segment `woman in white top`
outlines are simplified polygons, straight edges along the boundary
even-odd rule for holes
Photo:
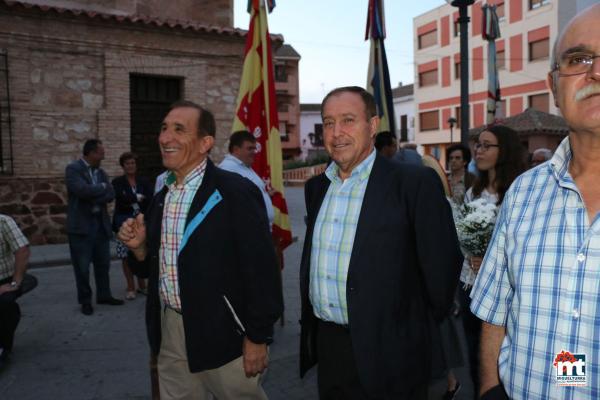
[[[506,192],[516,177],[525,170],[525,153],[516,132],[510,128],[500,125],[489,127],[480,134],[474,148],[475,159],[479,175],[474,184],[465,195],[465,204],[476,199],[483,198],[499,206],[503,200]],[[479,339],[481,331],[481,321],[470,312],[470,290],[482,261],[482,257],[466,257],[461,273],[461,285],[465,290],[459,290],[459,297],[467,343],[471,376],[473,381],[476,398],[479,388],[478,370],[479,366],[478,356],[479,348]]]

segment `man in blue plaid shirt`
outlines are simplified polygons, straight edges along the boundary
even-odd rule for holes
[[[481,346],[481,391],[483,399],[511,398],[516,399],[600,399],[600,102],[600,3],[583,11],[570,22],[558,39],[553,50],[551,70],[547,79],[557,105],[570,128],[570,134],[559,146],[551,159],[520,176],[507,193],[499,214],[493,238],[472,291],[471,309],[483,322]]]

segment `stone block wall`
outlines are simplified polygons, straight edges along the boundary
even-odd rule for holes
[[[130,73],[183,78],[183,98],[200,103],[215,113],[217,125],[217,141],[211,156],[217,163],[225,155],[242,68],[245,38],[237,35],[198,32],[94,19],[87,17],[30,11],[35,14],[30,19],[26,12],[11,15],[0,6],[0,50],[8,56],[14,172],[11,176],[0,175],[0,212],[13,216],[33,244],[65,242],[66,189],[64,185],[64,169],[69,162],[80,157],[83,144],[87,138],[97,137],[103,141],[106,153],[102,166],[112,178],[121,174],[118,158],[121,153],[130,150]]]
[[[13,178],[9,179],[3,178],[0,187],[0,213],[10,215],[16,222],[32,244],[49,244],[62,243],[66,241],[66,214],[67,200],[64,179],[57,178],[51,179],[38,179],[32,178],[24,180]]]

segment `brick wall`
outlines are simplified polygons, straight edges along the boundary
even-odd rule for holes
[[[34,244],[65,241],[64,228],[66,197],[64,186],[64,169],[68,162],[80,157],[83,142],[90,137],[99,137],[103,142],[107,153],[102,167],[113,177],[122,174],[117,159],[122,152],[130,150],[130,121],[129,74],[136,73],[183,78],[183,97],[203,105],[214,112],[217,122],[217,140],[211,156],[217,162],[225,155],[243,63],[244,38],[237,35],[209,33],[109,21],[38,12],[32,17],[21,11],[15,16],[0,8],[0,50],[5,50],[8,56],[14,166],[14,175],[0,177],[0,212],[13,216]]]

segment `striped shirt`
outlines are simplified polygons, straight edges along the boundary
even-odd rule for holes
[[[176,310],[181,310],[181,303],[179,294],[178,271],[177,261],[181,241],[185,230],[188,213],[194,197],[202,182],[207,162],[206,159],[185,177],[183,184],[177,186],[174,172],[169,172],[165,179],[165,184],[169,189],[165,196],[162,220],[160,247],[159,253],[160,261],[159,287],[162,300],[164,304]]]
[[[0,214],[0,280],[13,276],[14,273],[15,261],[14,253],[21,248],[30,245],[28,241],[12,218],[6,215]]]
[[[309,295],[315,316],[322,320],[344,325],[348,325],[348,315],[346,293],[347,274],[358,221],[366,188],[375,158],[375,150],[369,156],[353,169],[350,176],[343,181],[339,177],[339,167],[333,162],[324,173],[331,182],[322,204],[315,223],[312,242]]]
[[[471,294],[472,298],[471,310],[478,317],[492,324],[506,327],[506,335],[501,346],[498,363],[500,377],[511,399],[539,399],[600,400],[600,213],[590,222],[580,193],[567,169],[573,154],[567,137],[551,159],[517,178],[507,193],[500,210],[494,234]],[[558,354],[564,350],[576,355],[585,354],[586,387],[557,386],[563,374],[553,364]]]

